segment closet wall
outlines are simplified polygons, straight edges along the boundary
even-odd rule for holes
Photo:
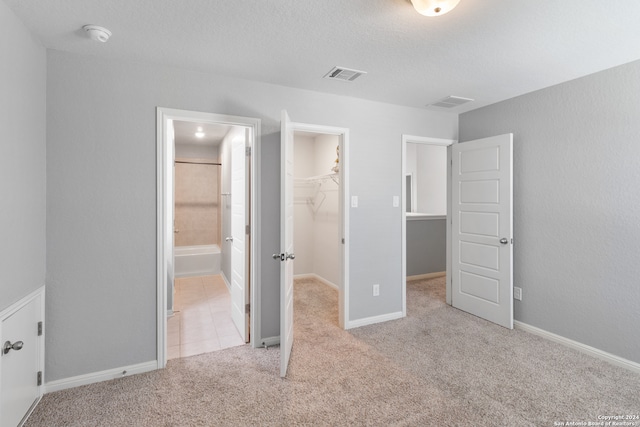
[[[294,152],[294,245],[296,256],[294,267],[294,275],[315,275],[337,286],[340,282],[340,248],[339,189],[337,176],[329,177],[337,157],[336,148],[339,143],[339,137],[332,135],[322,135],[314,136],[298,132],[295,137]]]

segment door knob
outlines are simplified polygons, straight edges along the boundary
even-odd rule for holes
[[[289,259],[294,260],[295,258],[295,254],[291,253],[292,254],[287,254],[286,257],[286,259]]]
[[[228,237],[224,239],[226,240],[224,241],[233,241],[233,237]]]
[[[500,243],[504,245],[508,243],[508,239],[506,238],[501,238],[500,241]]]
[[[10,350],[14,350],[17,351],[22,349],[24,344],[22,341],[18,341],[12,344],[10,341],[6,341],[3,346],[3,354],[7,354]]]

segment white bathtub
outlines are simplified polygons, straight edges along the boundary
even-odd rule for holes
[[[220,265],[221,253],[219,245],[199,245],[195,246],[176,246],[174,249],[174,273],[176,278],[185,277],[211,275],[216,275],[220,273]]]

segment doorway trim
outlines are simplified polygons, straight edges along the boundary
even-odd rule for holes
[[[172,120],[239,126],[250,129],[251,136],[248,141],[251,151],[250,183],[251,187],[250,204],[250,233],[252,241],[250,250],[249,283],[251,299],[250,308],[250,344],[255,348],[261,337],[260,326],[260,281],[256,279],[260,277],[260,238],[261,220],[258,214],[261,208],[260,169],[260,151],[261,119],[160,107],[156,108],[156,175],[157,198],[156,204],[157,268],[156,286],[157,290],[157,370],[166,367],[167,357],[167,294],[168,290],[167,265],[165,253],[168,249],[168,221],[167,206],[174,203],[173,191],[168,191],[173,185],[173,178],[169,178],[167,167],[174,150],[167,141],[168,122]]]
[[[401,252],[402,274],[402,316],[406,318],[406,282],[407,278],[406,271],[406,196],[406,174],[407,164],[406,160],[407,144],[410,143],[439,146],[447,146],[447,209],[446,232],[446,300],[447,304],[451,305],[451,220],[450,216],[451,208],[451,151],[450,146],[458,141],[456,140],[417,136],[402,134],[401,151],[401,189],[400,204],[402,213],[401,218]]]
[[[311,124],[295,122],[291,122],[292,132],[311,132],[321,134],[335,135],[340,137],[339,161],[340,203],[341,224],[340,229],[343,241],[341,255],[341,283],[339,287],[339,326],[343,329],[348,329],[351,327],[349,317],[349,211],[348,207],[349,189],[349,176],[348,172],[349,168],[349,129],[345,128]]]

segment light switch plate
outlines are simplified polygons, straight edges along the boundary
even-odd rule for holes
[[[354,208],[358,207],[358,196],[352,196],[351,199],[351,207]]]

